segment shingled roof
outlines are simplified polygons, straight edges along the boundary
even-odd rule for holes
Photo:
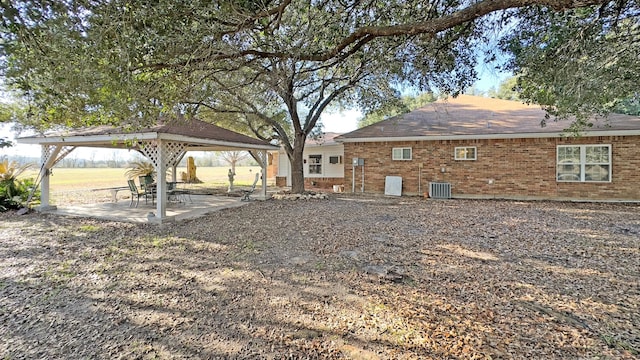
[[[513,101],[465,95],[461,95],[457,97],[440,100],[408,113],[391,118],[337,137],[335,141],[344,142],[422,140],[500,138],[545,137],[558,137],[570,125],[569,121],[548,121],[545,127],[540,126],[545,117],[546,112],[536,105],[527,105],[517,101]],[[616,114],[612,114],[606,119],[594,119],[594,126],[584,135],[640,135],[640,117]]]
[[[334,139],[342,133],[330,132],[323,132],[320,136],[314,137],[308,137],[306,141],[306,146],[327,146],[334,145],[338,144]]]
[[[201,150],[221,149],[226,147],[237,148],[266,149],[270,150],[278,148],[265,141],[254,138],[195,119],[177,119],[164,122],[157,125],[141,129],[130,130],[124,127],[100,126],[55,132],[39,135],[19,138],[18,141],[22,143],[51,144],[62,144],[95,147],[127,147],[131,140],[162,139],[189,143],[193,150]]]

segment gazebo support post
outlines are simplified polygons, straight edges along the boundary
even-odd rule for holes
[[[155,216],[149,217],[149,221],[161,223],[165,221],[174,219],[168,219],[166,214],[167,196],[167,178],[166,174],[168,166],[171,166],[173,173],[172,177],[174,182],[176,179],[176,169],[177,165],[186,152],[186,144],[177,142],[168,141],[161,139],[139,142],[139,151],[147,157],[154,165],[157,174],[156,187],[156,195],[157,203]]]
[[[268,166],[267,159],[267,151],[265,150],[260,150],[259,153],[262,160],[262,165],[261,163],[262,171],[262,189],[261,194],[262,200],[266,200],[267,198],[267,164]]]
[[[172,182],[177,182],[177,167],[180,162],[184,157],[186,155],[186,151],[184,151],[176,160],[172,165]]]
[[[262,187],[260,198],[262,200],[266,200],[267,198],[267,152],[266,150],[251,150],[249,151],[252,156],[258,163],[261,167]]]
[[[39,174],[40,178],[40,189],[41,193],[40,198],[40,206],[36,209],[40,212],[58,209],[55,205],[50,205],[50,180],[51,170],[57,162],[58,162],[68,155],[76,147],[69,147],[61,145],[41,145],[41,169]]]
[[[176,183],[177,181],[177,164],[173,164],[171,167],[171,182]]]
[[[41,194],[40,197],[40,205],[38,208],[39,211],[55,210],[58,207],[50,205],[50,171],[51,165],[49,164],[49,160],[56,157],[60,151],[62,147],[60,146],[55,146],[52,151],[50,151],[52,147],[48,145],[41,145],[41,163],[42,165],[40,173],[41,178],[40,187]]]
[[[167,200],[166,181],[166,155],[163,141],[160,138],[157,142],[157,156],[156,169],[157,177],[156,186],[157,192],[156,221],[162,223],[166,216],[166,204]]]

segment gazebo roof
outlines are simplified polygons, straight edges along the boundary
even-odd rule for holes
[[[182,119],[176,119],[147,128],[130,130],[124,127],[99,126],[48,133],[44,134],[18,138],[18,143],[31,144],[42,144],[91,147],[118,148],[135,148],[132,142],[147,140],[164,140],[185,143],[189,151],[212,151],[236,149],[241,150],[277,150],[277,146],[272,145],[265,141],[254,138],[195,119],[190,120]]]

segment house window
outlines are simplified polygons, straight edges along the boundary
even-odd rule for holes
[[[322,155],[309,155],[309,174],[322,174]]]
[[[562,182],[611,182],[611,145],[559,145],[557,148],[557,181]]]
[[[343,160],[342,159],[342,155],[339,155],[335,156],[329,156],[329,163],[332,164],[342,164]]]
[[[455,147],[454,152],[454,156],[455,160],[476,160],[477,158],[477,154],[476,147]]]
[[[393,148],[392,151],[392,160],[411,160],[412,158],[412,148],[408,147],[406,148]]]

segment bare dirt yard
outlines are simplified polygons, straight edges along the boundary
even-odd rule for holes
[[[630,359],[640,357],[640,205],[456,200],[445,201],[403,198],[332,196],[329,200],[301,201],[255,201],[244,207],[217,212],[202,218],[161,227],[33,214],[0,213],[0,359],[197,359]]]

